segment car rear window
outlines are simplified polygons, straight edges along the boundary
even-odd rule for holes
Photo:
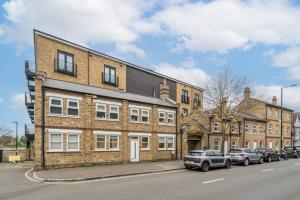
[[[229,152],[232,153],[241,153],[243,151],[240,149],[233,149]]]
[[[190,152],[189,155],[194,156],[200,156],[204,153],[202,152]]]

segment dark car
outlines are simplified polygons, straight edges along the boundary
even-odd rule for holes
[[[299,158],[300,156],[300,150],[296,147],[284,147],[284,149],[286,152],[288,157],[291,158]]]
[[[288,160],[288,156],[286,151],[285,150],[281,150],[281,153],[280,150],[275,151],[280,154],[281,154],[281,159],[286,160]]]
[[[277,152],[271,149],[264,148],[266,149],[259,149],[255,151],[263,156],[265,162],[279,161],[281,158],[281,157],[280,153]]]

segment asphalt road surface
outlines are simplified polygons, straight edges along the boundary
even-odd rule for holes
[[[155,199],[170,200],[184,199],[193,200],[193,199],[202,200],[300,200],[300,159],[289,159],[291,160],[270,163],[251,165],[246,167],[240,166],[234,166],[230,169],[218,169],[212,170],[206,173],[195,170],[184,170],[162,173],[109,179],[76,183],[37,183],[29,180],[23,175],[29,168],[19,168],[9,164],[0,164],[0,199],[45,200],[51,199],[68,200],[84,200],[95,199],[99,200],[118,199],[126,199],[130,200],[137,199]]]

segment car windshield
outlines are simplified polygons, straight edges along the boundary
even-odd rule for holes
[[[200,156],[204,153],[202,152],[190,152],[189,155],[194,156]]]
[[[229,152],[232,153],[241,153],[243,151],[240,149],[233,149]]]

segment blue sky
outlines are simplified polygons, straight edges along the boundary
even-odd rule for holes
[[[25,108],[23,95],[26,90],[26,82],[24,74],[24,59],[34,59],[32,33],[33,28],[37,29],[89,47],[134,63],[200,86],[206,78],[213,76],[221,69],[225,67],[229,68],[235,73],[248,78],[253,91],[262,91],[269,96],[279,95],[280,87],[294,83],[299,86],[285,91],[285,105],[300,111],[300,2],[284,0],[272,1],[257,0],[241,1],[234,0],[214,1],[185,1],[181,0],[171,1],[132,1],[128,2],[116,0],[109,1],[83,0],[62,1],[56,0],[49,1],[15,0],[6,1],[0,0],[0,51],[1,55],[0,92],[0,124],[14,128],[12,121],[20,121],[20,134],[25,123],[29,123],[29,119]]]

